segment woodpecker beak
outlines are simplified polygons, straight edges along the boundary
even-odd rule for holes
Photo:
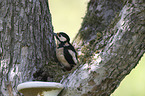
[[[57,36],[59,36],[59,33],[57,33]]]
[[[57,36],[57,33],[53,33],[54,36]]]

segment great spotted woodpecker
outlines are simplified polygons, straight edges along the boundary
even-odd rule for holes
[[[54,33],[54,35],[57,41],[56,54],[58,60],[63,66],[67,71],[69,71],[78,63],[77,54],[74,48],[70,43],[70,39],[68,35],[67,34],[63,32],[58,32],[60,33]]]

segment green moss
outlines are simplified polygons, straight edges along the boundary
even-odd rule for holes
[[[102,36],[103,38],[103,34],[101,32],[97,32],[96,36],[97,34],[97,40],[99,40]]]
[[[96,40],[94,39],[90,41],[89,44],[91,47],[93,45]]]
[[[92,47],[91,49],[89,44],[85,46],[86,45],[84,45],[81,50],[82,53],[79,57],[80,62],[84,64],[87,62],[87,63],[91,62],[92,58],[91,59],[92,53]],[[94,42],[93,40],[92,43]]]
[[[98,27],[96,26],[99,26],[103,23],[101,23],[103,20],[101,15],[100,17],[96,15],[100,12],[96,11],[94,12],[88,12],[84,18],[83,20],[82,27],[84,29],[80,29],[80,38],[84,40],[85,40],[89,37],[87,36],[90,36],[90,34],[95,32],[95,29],[93,29]]]

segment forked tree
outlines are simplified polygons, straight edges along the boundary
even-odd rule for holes
[[[56,58],[55,51],[55,42],[53,34],[53,30],[51,16],[47,0],[0,0],[0,66],[0,96],[15,96],[20,95],[16,89],[17,85],[22,82],[35,80],[60,82],[66,87],[59,96],[107,96],[111,94],[117,87],[126,75],[136,66],[140,59],[143,55],[145,51],[145,4],[144,0],[90,0],[87,7],[87,12],[83,20],[82,25],[80,29],[73,42],[73,46],[74,45],[78,53],[79,60],[79,64],[70,72],[62,70],[60,65]]]

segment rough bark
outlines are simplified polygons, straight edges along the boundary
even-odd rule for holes
[[[1,58],[0,56],[1,61],[0,68],[0,96],[16,96],[18,92],[17,92],[16,88],[18,84],[23,82],[26,81],[35,80],[50,81],[54,81],[53,76],[58,73],[55,71],[53,71],[58,69],[56,64],[51,61],[55,61],[55,44],[54,39],[52,34],[53,30],[51,22],[51,16],[48,7],[48,1],[46,0],[0,0],[0,44],[1,54],[0,52]]]
[[[61,96],[108,96],[118,87],[120,83],[126,75],[130,73],[130,72],[138,63],[140,59],[143,55],[145,51],[145,2],[142,0],[127,0],[123,1],[115,0],[90,0],[88,7],[87,13],[82,24],[82,26],[73,43],[78,50],[80,62],[80,67],[72,73],[65,79],[61,82],[65,85],[65,90],[61,94]]]
[[[14,96],[19,95],[15,87],[20,83],[26,81],[34,80],[49,81],[60,81],[64,84],[65,88],[59,96],[103,96],[110,95],[117,87],[121,81],[136,65],[142,56],[145,51],[145,12],[145,2],[142,0],[121,0],[123,1],[115,0],[90,0],[88,6],[87,13],[82,24],[82,27],[76,37],[73,43],[78,51],[79,56],[80,64],[74,71],[69,74],[62,76],[60,67],[57,67],[55,56],[55,43],[52,34],[51,34],[53,30],[51,22],[51,18],[47,4],[47,0],[42,1],[40,0],[4,0],[0,2],[0,21],[0,58],[1,62],[0,69],[0,96]],[[66,77],[63,80],[62,77]]]

